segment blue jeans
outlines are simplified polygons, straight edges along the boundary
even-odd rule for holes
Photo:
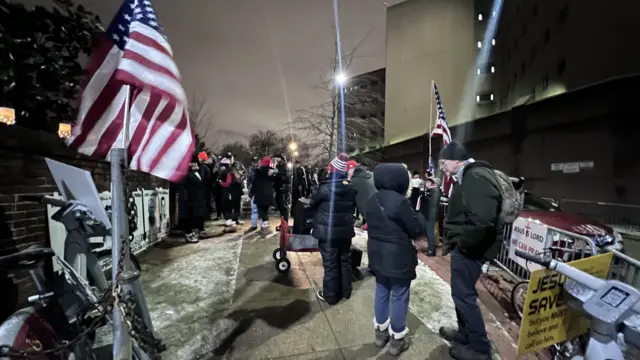
[[[410,293],[410,280],[401,280],[388,278],[380,276],[376,276],[375,307],[374,305],[375,319],[377,324],[384,324],[391,317],[391,331],[395,333],[402,333],[406,328],[406,324],[409,307]]]
[[[254,197],[252,197],[251,200],[251,226],[257,226],[258,218],[258,211],[257,207],[254,202]]]

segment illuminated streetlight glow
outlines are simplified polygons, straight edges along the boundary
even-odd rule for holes
[[[287,168],[290,169],[292,169],[293,165],[291,162],[288,162],[287,164]]]
[[[344,73],[340,73],[335,76],[335,80],[338,85],[342,85],[346,84],[348,78],[347,77]]]
[[[296,143],[292,141],[289,145],[290,150],[292,151],[296,151],[298,147],[297,143]]]
[[[298,151],[294,151],[294,156],[297,156],[295,157],[299,156],[299,152]]]

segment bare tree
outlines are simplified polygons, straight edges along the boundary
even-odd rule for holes
[[[188,110],[188,113],[192,128],[196,141],[196,151],[208,151],[216,147],[219,141],[219,132],[215,131],[214,115],[207,107],[207,102],[205,98],[194,93],[191,97]]]
[[[350,50],[342,53],[342,59],[339,58],[338,45],[335,41],[335,54],[325,69],[320,70],[318,83],[311,85],[313,89],[319,92],[324,100],[319,104],[308,109],[298,110],[291,126],[293,131],[300,135],[313,154],[319,158],[332,158],[338,151],[344,151],[342,144],[342,137],[346,136],[344,143],[365,142],[380,134],[384,126],[379,116],[379,110],[384,101],[379,93],[371,90],[366,84],[374,80],[363,77],[357,77],[357,83],[350,82],[343,90],[341,95],[341,87],[336,83],[335,78],[340,72],[340,63],[342,63],[342,71],[348,73],[353,62],[357,57],[356,53],[368,36],[368,34]],[[340,104],[344,100],[344,123]]]
[[[276,132],[271,130],[261,130],[250,135],[248,142],[251,153],[255,156],[270,156],[278,152],[282,152],[283,147],[286,146],[286,140]]]

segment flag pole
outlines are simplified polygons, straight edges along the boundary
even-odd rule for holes
[[[119,290],[125,293],[130,293],[134,296],[136,304],[135,311],[141,318],[144,325],[149,332],[155,336],[150,314],[140,279],[140,272],[131,265],[130,254],[129,220],[126,203],[130,201],[125,194],[125,184],[123,180],[122,171],[123,166],[128,168],[127,151],[129,140],[131,118],[131,85],[124,85],[126,93],[123,121],[123,135],[121,147],[112,149],[111,161],[112,179],[112,214],[117,221],[112,230],[112,270],[112,283],[114,294]],[[113,360],[131,360],[133,344],[130,335],[130,324],[126,323],[118,307],[114,305],[113,338]],[[122,272],[118,274],[118,268],[122,268]],[[119,284],[122,289],[117,289]],[[134,350],[139,351],[136,346]],[[124,256],[120,257],[121,252]],[[124,262],[121,266],[120,261]]]
[[[112,293],[116,300],[112,313],[113,337],[113,360],[132,360],[132,354],[131,337],[118,300],[120,290],[120,282],[124,276],[117,270],[122,268],[125,273],[129,257],[128,234],[129,230],[128,217],[126,212],[123,173],[123,165],[126,165],[126,153],[130,111],[130,86],[125,84],[124,88],[126,92],[123,119],[123,134],[121,146],[111,148],[112,226],[111,233],[112,247],[111,251],[112,259]],[[120,254],[124,251],[125,257],[121,259]]]
[[[432,80],[430,92],[430,101],[429,122],[429,139],[428,143],[429,149],[429,158],[431,162],[432,151],[433,119],[433,104],[434,98],[433,85],[434,81]]]

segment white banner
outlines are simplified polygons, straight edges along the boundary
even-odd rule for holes
[[[161,240],[170,231],[169,206],[169,190],[160,188],[154,190],[139,190],[133,192],[137,208],[137,229],[134,234],[134,238],[130,245],[132,253],[138,253]],[[62,224],[51,219],[51,216],[59,209],[51,206],[47,206],[48,227],[51,247],[58,257],[64,258],[64,244],[66,236],[66,230]],[[93,251],[98,255],[102,269],[110,268],[111,260],[111,236],[101,237],[91,238],[90,241],[94,247]],[[99,195],[103,206],[109,217],[111,217],[111,204],[112,200],[110,192],[103,192]],[[54,271],[59,271],[60,267],[54,260],[53,265]],[[56,192],[53,197],[62,198]]]
[[[519,218],[513,223],[509,248],[509,258],[517,263],[524,268],[533,271],[541,268],[541,266],[525,260],[515,255],[515,250],[518,249],[534,255],[541,255],[549,245],[547,237],[548,230],[547,226],[534,220]]]

